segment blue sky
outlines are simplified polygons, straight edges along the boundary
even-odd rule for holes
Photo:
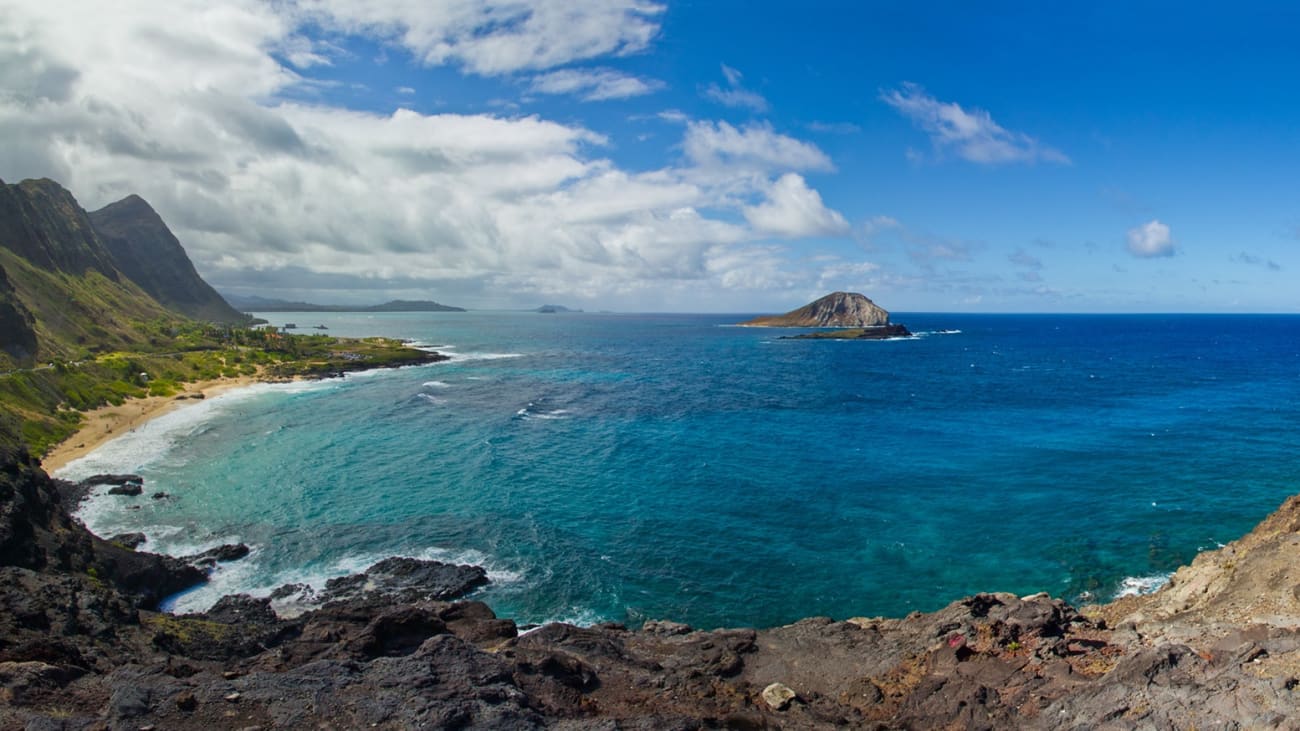
[[[137,191],[173,226],[203,274],[223,291],[329,302],[371,302],[393,297],[433,299],[473,307],[515,307],[555,302],[594,310],[783,311],[833,289],[860,290],[893,311],[1292,312],[1300,218],[1294,175],[1300,165],[1298,10],[1274,4],[1096,3],[1074,9],[1028,3],[676,2],[605,0],[407,3],[397,0],[210,3],[140,0],[108,18],[70,1],[50,7],[0,0],[0,134],[17,143],[0,150],[0,178],[54,177],[92,208]]]

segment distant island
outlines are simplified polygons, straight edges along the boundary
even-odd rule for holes
[[[580,313],[584,310],[578,309],[572,309],[562,305],[546,304],[535,309],[534,312],[546,314],[567,313]]]
[[[860,293],[834,292],[818,299],[809,304],[781,315],[758,317],[739,324],[743,326],[758,327],[810,328],[848,328],[842,330],[808,333],[790,337],[798,339],[882,339],[900,337],[909,337],[913,334],[902,324],[891,324],[888,312]]]
[[[393,300],[382,304],[372,305],[323,305],[311,303],[253,296],[228,296],[226,300],[241,310],[263,312],[465,312],[464,308],[442,304],[434,301],[420,300]]]

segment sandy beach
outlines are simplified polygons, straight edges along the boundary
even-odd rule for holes
[[[201,399],[193,397],[200,394],[205,398],[210,398],[231,390],[248,386],[266,380],[258,376],[241,376],[237,377],[187,383],[183,392],[169,396],[153,396],[128,400],[120,405],[108,405],[86,413],[86,421],[80,429],[66,440],[53,448],[42,458],[42,468],[51,473],[88,454],[114,438],[139,427],[151,420],[179,408],[200,403]]]

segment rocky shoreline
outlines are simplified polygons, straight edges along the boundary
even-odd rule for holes
[[[360,575],[334,580],[295,618],[277,617],[268,598],[226,597],[204,614],[170,615],[156,611],[163,597],[206,580],[198,556],[185,560],[137,552],[93,536],[70,516],[68,495],[25,454],[8,454],[0,462],[0,727],[34,729],[477,728],[489,729],[908,728],[1286,728],[1296,703],[1300,663],[1300,498],[1293,498],[1246,537],[1218,551],[1202,554],[1158,593],[1080,610],[1045,595],[979,594],[935,612],[899,618],[812,618],[777,628],[702,631],[664,620],[632,630],[613,623],[584,628],[555,623],[526,632],[465,595],[487,581],[482,568],[389,558]]]

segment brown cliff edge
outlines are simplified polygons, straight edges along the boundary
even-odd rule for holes
[[[0,727],[79,729],[375,728],[608,729],[789,728],[1283,728],[1296,707],[1300,657],[1300,497],[1291,499],[1247,536],[1222,549],[1202,554],[1156,594],[1078,610],[1046,595],[979,594],[932,613],[901,618],[808,619],[781,628],[699,631],[671,622],[651,622],[633,632],[613,623],[586,628],[554,623],[526,633],[479,602],[456,599],[485,580],[480,569],[406,560],[380,562],[365,577],[332,583],[317,607],[291,619],[276,617],[267,600],[228,596],[206,614],[177,616],[154,612],[161,594],[203,579],[183,561],[131,551],[93,536],[68,515],[67,489],[22,454],[0,458]],[[386,594],[381,580],[400,580]]]

